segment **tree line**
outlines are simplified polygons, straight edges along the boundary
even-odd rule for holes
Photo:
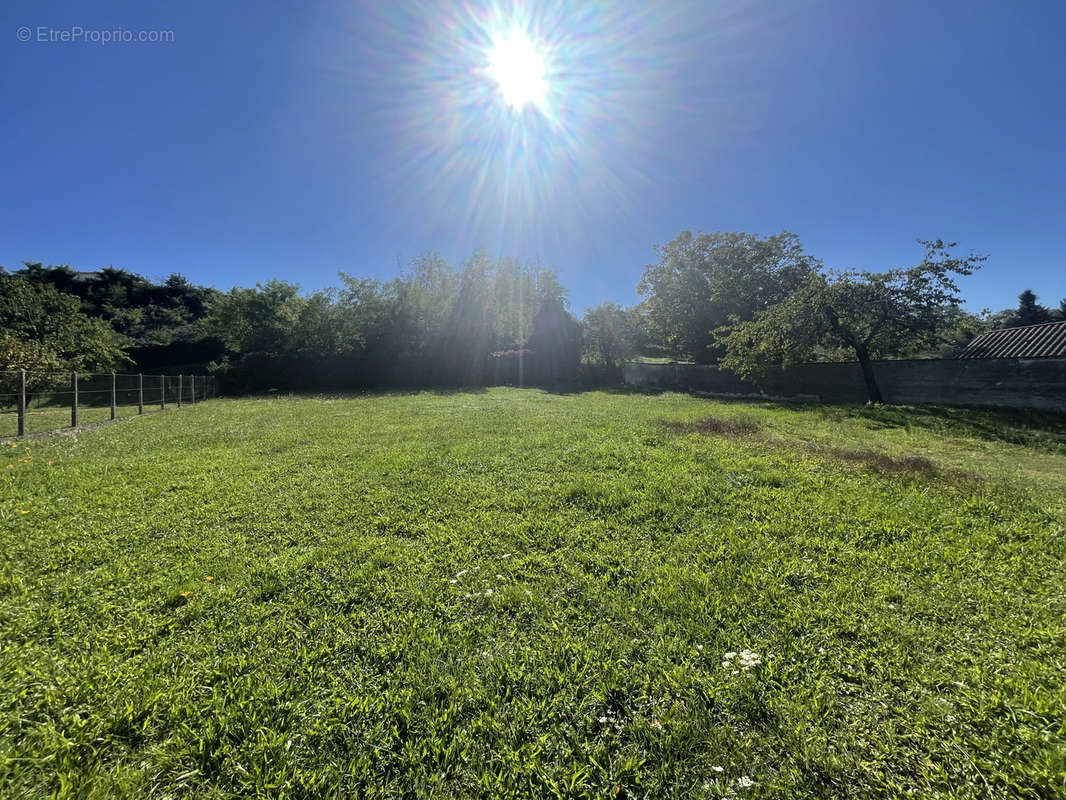
[[[915,265],[882,272],[829,270],[789,232],[762,238],[748,233],[682,234],[656,249],[657,262],[646,267],[637,288],[642,300],[629,308],[608,302],[586,310],[580,320],[570,312],[568,293],[552,270],[479,251],[455,267],[432,252],[415,258],[400,275],[386,282],[340,273],[340,286],[304,294],[296,284],[278,280],[224,291],[193,284],[176,273],[161,283],[112,267],[88,272],[30,262],[12,273],[0,268],[0,369],[42,372],[119,370],[216,373],[232,392],[275,389],[598,383],[618,381],[623,361],[643,356],[719,364],[752,379],[774,366],[800,361],[859,361],[872,399],[880,399],[870,363],[875,359],[952,356],[983,330],[1066,319],[1066,298],[1057,309],[1045,308],[1029,289],[1021,293],[1017,308],[972,314],[962,309],[956,279],[980,268],[984,256],[956,254],[954,242],[920,241],[924,254]]]

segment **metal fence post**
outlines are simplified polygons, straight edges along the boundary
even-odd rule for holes
[[[78,427],[78,375],[75,370],[72,374],[72,393],[71,416],[71,427]]]
[[[178,380],[178,394],[177,405],[179,409],[182,408],[182,398],[183,390],[182,386],[183,382],[183,376],[179,373]]]
[[[116,400],[116,375],[114,371],[111,372],[110,399],[110,419],[115,420],[117,415]]]
[[[140,415],[144,413],[143,407],[144,403],[143,384],[143,374],[138,373],[138,414]]]
[[[19,369],[18,391],[17,406],[17,435],[22,438],[25,434],[26,396],[26,375],[24,369]]]
[[[195,374],[190,377],[190,384],[191,404],[196,404],[195,379]]]
[[[163,410],[165,409],[165,375],[161,375],[160,392],[160,409]]]

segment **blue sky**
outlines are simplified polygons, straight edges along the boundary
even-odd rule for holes
[[[1025,287],[1053,306],[1066,292],[1066,4],[1059,2],[562,2],[524,3],[360,2],[150,4],[149,2],[7,3],[0,12],[0,93],[5,120],[0,137],[0,263],[12,270],[28,259],[89,269],[109,264],[158,278],[175,271],[220,289],[280,277],[310,289],[336,284],[338,271],[387,278],[419,252],[433,249],[456,263],[478,248],[556,268],[578,312],[607,298],[629,305],[644,265],[655,260],[653,247],[682,231],[742,230],[762,234],[791,230],[830,267],[880,269],[917,263],[922,253],[914,239],[941,237],[990,256],[982,271],[962,283],[968,308],[1006,308]],[[485,68],[493,37],[518,27],[546,56],[547,106],[509,109]],[[86,42],[114,32],[169,31],[167,42]]]

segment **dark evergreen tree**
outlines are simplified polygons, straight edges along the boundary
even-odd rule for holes
[[[1052,316],[1048,309],[1038,303],[1036,294],[1027,288],[1018,297],[1019,303],[1011,323],[1011,327],[1030,325],[1044,323],[1052,320]]]

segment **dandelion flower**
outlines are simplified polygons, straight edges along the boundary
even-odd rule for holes
[[[207,581],[213,581],[214,579],[214,577],[209,575],[205,577]]]
[[[191,593],[190,589],[185,591],[181,592],[181,596],[184,597],[188,597]]]
[[[20,514],[26,515],[30,512],[27,510],[20,510]]]

